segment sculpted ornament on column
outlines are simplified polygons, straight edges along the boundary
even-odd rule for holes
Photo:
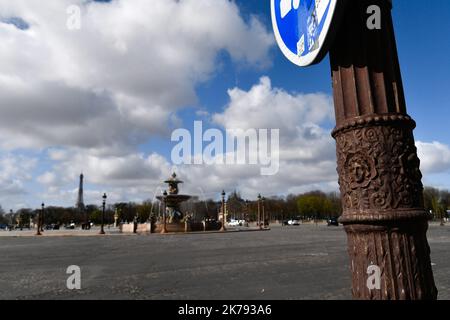
[[[343,220],[365,220],[369,221],[378,220],[392,220],[398,218],[398,210],[407,211],[402,213],[402,217],[424,216],[422,192],[423,188],[421,180],[422,176],[419,168],[420,162],[417,156],[417,150],[414,143],[413,132],[416,123],[407,115],[385,115],[383,116],[370,116],[349,122],[336,129],[333,134],[337,142],[337,153],[339,180],[344,208]]]
[[[344,209],[344,213],[340,220],[345,226],[348,237],[348,249],[353,277],[353,297],[359,299],[436,299],[437,293],[431,270],[430,249],[426,238],[427,222],[427,215],[423,207],[423,186],[421,182],[420,162],[418,158],[413,135],[415,123],[409,116],[400,114],[386,115],[381,116],[373,115],[351,120],[336,128],[333,134],[337,142],[337,152],[339,179]],[[369,266],[375,266],[381,270],[380,286],[379,290],[371,290],[367,283]]]

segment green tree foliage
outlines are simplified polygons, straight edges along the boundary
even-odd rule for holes
[[[7,224],[8,222],[7,218],[5,217],[5,213],[1,205],[0,206],[0,224]]]
[[[151,214],[152,214],[153,209],[153,205],[150,201],[146,201],[141,204],[137,205],[136,208],[138,219],[140,222],[144,222],[149,220]]]
[[[319,191],[315,191],[299,196],[297,200],[297,204],[298,210],[301,216],[305,219],[311,218],[318,219],[326,219],[332,217],[336,217],[340,215],[342,211],[340,201],[335,194],[326,194]]]
[[[32,219],[34,215],[33,216],[33,211],[30,209],[19,209],[14,216],[14,219],[17,224],[21,227],[29,227],[30,223],[30,219]]]
[[[424,197],[424,205],[426,210],[432,214],[434,219],[438,220],[442,219],[447,216],[447,212],[450,208],[450,192],[447,190],[440,190],[435,188],[427,187],[423,191]]]
[[[227,207],[228,217],[231,218],[236,219],[240,219],[240,220],[244,219],[244,216],[246,208],[246,202],[236,190],[235,191],[231,193],[228,197],[227,202]]]

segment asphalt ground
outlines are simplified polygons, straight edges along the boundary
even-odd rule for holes
[[[0,299],[179,299],[196,300],[200,299],[237,300],[245,299],[256,300],[274,299],[291,300],[329,299],[338,300],[351,299],[349,262],[346,250],[346,236],[342,227],[329,227],[321,225],[302,225],[286,227],[273,226],[270,231],[164,235],[121,235],[110,229],[107,236],[96,236],[97,231],[86,232],[74,231],[46,232],[44,237],[33,237],[30,231],[16,232],[0,231]],[[450,226],[442,227],[431,224],[428,237],[432,252],[433,269],[440,299],[450,300]],[[67,268],[72,265],[79,266],[81,271],[81,290],[68,290],[66,283],[68,277]]]

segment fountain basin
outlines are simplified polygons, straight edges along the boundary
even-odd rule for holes
[[[168,194],[166,197],[166,206],[169,207],[173,207],[178,205],[183,202],[187,201],[192,198],[190,197],[192,196],[186,195],[172,194]],[[164,196],[158,196],[156,197],[159,201],[164,202]]]

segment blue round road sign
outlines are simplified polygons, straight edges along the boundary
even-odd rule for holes
[[[337,14],[337,9],[342,1],[338,0],[271,0],[271,11],[273,27],[277,42],[284,55],[292,62],[297,65],[302,67],[317,63],[322,59],[328,49],[325,45],[327,42],[330,29],[334,23],[334,19]]]

